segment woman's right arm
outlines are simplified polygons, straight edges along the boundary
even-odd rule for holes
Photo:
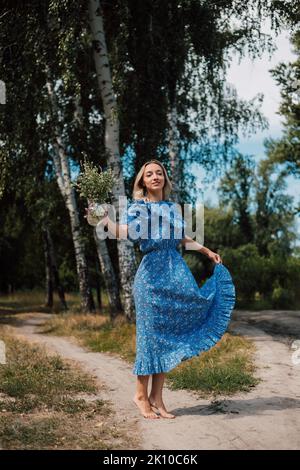
[[[102,219],[101,218],[97,225],[101,224],[104,228],[105,227],[107,226],[108,230],[111,234],[115,234],[115,235],[117,239],[122,238],[122,239],[127,238],[128,232],[128,225],[126,224],[120,224],[115,222],[110,219],[109,218],[107,212],[106,212]]]
[[[128,232],[128,226],[129,225],[116,223],[112,221],[106,216],[107,221],[106,221],[104,226],[108,225],[107,226],[110,233],[115,234],[115,235],[117,239],[121,238],[122,239],[127,238]]]

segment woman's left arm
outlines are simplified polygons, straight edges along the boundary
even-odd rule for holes
[[[220,255],[214,252],[208,248],[202,245],[195,241],[191,238],[187,236],[185,236],[181,241],[182,244],[188,249],[197,251],[207,256],[208,258],[217,263],[222,263],[222,259],[221,259]]]

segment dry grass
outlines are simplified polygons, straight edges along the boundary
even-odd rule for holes
[[[196,390],[205,395],[231,394],[241,391],[248,391],[259,382],[255,377],[255,369],[253,356],[254,346],[252,342],[241,337],[225,334],[222,339],[215,347],[199,356],[184,362],[167,374],[167,381],[170,387],[185,389]],[[95,314],[81,314],[79,307],[79,297],[73,296],[74,309],[67,313],[59,313],[51,317],[40,329],[41,333],[70,337],[74,337],[83,345],[96,352],[103,352],[115,354],[132,364],[135,358],[135,325],[127,323],[123,316],[118,316],[112,324],[106,310],[107,304],[101,313]],[[12,298],[6,297],[0,304],[0,312],[5,304],[8,309],[4,321],[21,322],[25,316],[34,314],[34,307],[41,299],[40,293],[21,293]]]
[[[226,333],[221,340],[213,348],[197,357],[184,362],[167,374],[167,384],[174,389],[181,389],[196,390],[203,396],[226,394],[230,395],[242,391],[248,391],[257,384],[258,380],[255,376],[255,369],[253,355],[255,348],[253,343],[240,336],[236,336]],[[113,323],[103,316],[80,315],[70,315],[64,316],[60,315],[48,320],[41,330],[44,333],[76,337],[80,342],[94,351],[116,353],[131,364],[135,357],[135,326],[127,323],[121,316]]]
[[[94,378],[80,369],[76,364],[71,361],[62,360],[59,355],[47,353],[43,347],[32,345],[25,340],[13,336],[11,328],[1,326],[0,331],[0,339],[6,343],[6,364],[0,364],[0,448],[5,449],[135,449],[139,446],[133,435],[129,435],[124,423],[116,420],[110,403],[101,399],[101,390]]]
[[[11,314],[31,312],[49,312],[58,313],[62,311],[60,303],[56,293],[54,296],[54,303],[53,308],[45,307],[45,292],[40,290],[30,290],[26,291],[20,291],[7,295],[1,296],[0,305],[0,313],[5,314]],[[79,293],[75,292],[65,293],[65,298],[70,312],[76,313],[80,313],[81,309],[81,298]],[[106,293],[102,293],[102,313],[108,314],[108,299]],[[96,299],[95,291],[93,292],[94,299]],[[95,310],[99,313],[99,309]]]
[[[54,334],[52,335],[75,337],[84,345],[88,347],[95,352],[107,352],[114,353],[126,360],[130,362],[134,360],[135,356],[135,325],[129,324],[124,317],[118,316],[112,323],[108,317],[102,315],[67,314],[54,316],[50,319],[40,328],[39,332],[46,334]]]

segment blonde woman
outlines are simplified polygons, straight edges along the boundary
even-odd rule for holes
[[[221,256],[193,240],[184,234],[185,222],[168,197],[171,191],[171,184],[164,166],[159,160],[152,159],[144,164],[136,176],[133,191],[133,199],[119,224],[115,224],[107,215],[100,222],[119,238],[121,231],[125,233],[131,241],[139,243],[139,247],[144,255],[135,276],[133,290],[136,312],[136,356],[133,372],[137,377],[136,393],[133,400],[143,416],[150,419],[166,418],[171,420],[176,416],[167,410],[162,396],[165,374],[183,361],[198,355],[203,351],[208,350],[220,340],[227,328],[235,302],[235,290],[229,271],[223,266]],[[177,248],[181,242],[185,246],[189,241],[189,247],[204,254],[215,263],[213,275],[199,288],[193,275]],[[154,229],[155,237],[150,229],[154,219],[159,222]],[[148,383],[151,375],[152,379],[150,394],[148,396]],[[135,229],[132,233],[129,227],[132,223]],[[166,225],[170,228],[169,232],[165,232]],[[133,238],[133,232],[139,236]]]

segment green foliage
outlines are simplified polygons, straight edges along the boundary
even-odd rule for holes
[[[77,181],[73,183],[74,187],[78,190],[81,197],[86,197],[89,201],[93,201],[100,204],[106,202],[109,195],[117,181],[113,174],[112,170],[109,168],[108,170],[99,172],[98,168],[90,162],[85,161],[83,165],[83,172],[78,176]]]
[[[234,249],[226,248],[222,251],[224,263],[229,266],[230,271],[233,277],[237,292],[241,296],[243,296],[248,299],[254,299],[255,292],[260,288],[261,283],[262,271],[264,268],[264,260],[259,255],[257,247],[253,244],[250,243]]]
[[[230,208],[218,207],[205,207],[204,218],[205,216],[204,235],[204,244],[214,250],[220,249],[223,246],[238,246],[240,242],[240,231],[234,223],[233,213]]]
[[[237,305],[243,307],[257,304],[264,308],[297,308],[300,299],[298,294],[300,262],[293,244],[296,239],[293,208],[293,198],[285,194],[286,184],[284,173],[277,173],[275,165],[267,159],[260,162],[259,166],[255,168],[253,158],[237,153],[234,159],[233,168],[224,175],[219,188],[220,200],[220,208],[205,208],[205,237],[204,244],[213,250],[219,252],[224,262],[228,267],[233,277],[237,292]],[[187,255],[187,261],[196,279],[202,281],[205,270],[196,253]],[[202,260],[204,264],[208,262]]]
[[[276,308],[287,308],[289,309],[291,305],[291,292],[284,288],[280,286],[273,288],[272,297],[272,303],[275,309]]]
[[[299,179],[300,173],[300,146],[299,142],[300,136],[300,31],[298,30],[292,37],[292,44],[297,57],[295,61],[290,63],[280,63],[276,68],[271,71],[274,78],[281,89],[281,98],[280,113],[284,118],[284,130],[282,138],[276,140],[270,139],[266,142],[267,148],[268,158],[271,163],[282,164],[287,174],[292,174]]]
[[[250,213],[251,195],[253,183],[255,176],[254,170],[255,168],[255,163],[253,157],[236,153],[233,159],[231,170],[226,172],[220,183],[219,191],[221,204],[222,207],[230,205],[232,209],[235,220],[239,228],[239,232],[244,243],[250,242],[253,238],[253,226]]]
[[[262,96],[248,103],[239,99],[235,90],[226,84],[226,69],[233,53],[254,58],[272,47],[270,36],[263,32],[265,18],[270,18],[273,29],[278,32],[283,25],[296,25],[299,17],[298,7],[287,2],[263,2],[256,0],[245,2],[200,2],[196,0],[137,2],[130,0],[103,3],[105,30],[120,128],[120,146],[123,168],[127,170],[126,190],[129,194],[133,176],[150,155],[159,155],[169,169],[169,127],[168,114],[173,106],[176,111],[181,174],[181,193],[189,199],[195,179],[189,168],[191,162],[198,162],[207,170],[207,178],[213,178],[225,161],[232,166],[223,207],[206,211],[205,244],[222,255],[225,247],[237,248],[236,259],[244,264],[244,271],[236,274],[236,279],[241,276],[240,286],[242,294],[251,298],[257,294],[256,279],[250,281],[247,276],[256,276],[262,263],[262,291],[270,296],[273,289],[269,274],[277,268],[279,287],[294,290],[293,276],[284,274],[289,265],[280,263],[281,258],[292,256],[293,229],[290,202],[282,193],[284,188],[279,183],[272,186],[270,173],[257,175],[259,184],[252,185],[251,165],[232,158],[232,149],[241,130],[249,132],[265,126],[265,121],[259,110]],[[63,284],[72,289],[78,287],[69,225],[64,223],[67,217],[55,180],[55,171],[49,153],[49,146],[57,129],[68,152],[70,169],[77,168],[82,155],[87,155],[89,162],[85,166],[75,185],[81,196],[102,203],[107,199],[114,183],[111,172],[100,172],[96,169],[108,165],[105,150],[105,115],[101,101],[93,56],[93,46],[85,0],[45,0],[42,6],[34,0],[26,2],[4,2],[0,23],[1,76],[9,91],[9,105],[0,105],[0,195],[2,199],[0,210],[0,261],[1,267],[0,290],[8,291],[10,286],[21,287],[40,286],[44,281],[44,256],[40,233],[43,222],[49,222],[57,253],[57,259]],[[277,76],[281,80],[286,102],[281,112],[286,113],[291,132],[285,146],[284,159],[292,164],[299,154],[299,106],[287,100],[297,92],[294,78],[299,79],[299,62],[288,68],[281,67]],[[45,71],[48,67],[57,92],[58,116],[55,122],[49,106]],[[83,230],[90,250],[89,262],[92,272],[95,258],[90,227],[84,226]],[[258,247],[251,261],[245,258],[249,243]],[[255,215],[249,210],[253,201],[257,209]],[[53,187],[49,189],[42,183],[45,178]],[[257,191],[252,202],[250,189]],[[198,270],[200,277],[205,271],[202,265]],[[239,18],[239,26],[235,26],[234,18]],[[192,268],[197,274],[197,262]]]
[[[229,268],[233,277],[236,286],[238,297],[238,306],[246,307],[246,303],[255,305],[255,301],[265,302],[265,308],[289,308],[287,309],[299,308],[300,302],[299,290],[300,280],[300,258],[293,256],[284,258],[275,254],[269,257],[260,255],[257,248],[254,244],[248,244],[235,249],[227,248],[223,250],[223,258],[224,262]]]

